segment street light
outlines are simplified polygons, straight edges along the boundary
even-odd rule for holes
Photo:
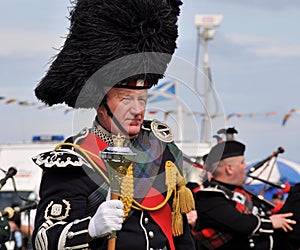
[[[203,96],[206,113],[209,113],[209,107],[210,109],[209,100],[209,93],[211,90],[211,77],[209,65],[208,48],[208,41],[213,39],[215,34],[214,28],[219,27],[223,19],[223,15],[195,15],[195,25],[197,29],[197,39],[196,58],[195,67],[196,65],[194,83],[196,91],[200,94],[201,93],[198,89],[197,82],[198,75],[197,75],[199,60],[199,50],[200,42],[203,41],[204,52],[203,53],[203,60],[204,82],[204,91],[201,95]],[[208,115],[205,115],[202,121],[201,134],[201,141],[206,142],[210,142],[210,128],[209,119]],[[200,32],[202,28],[202,33]]]

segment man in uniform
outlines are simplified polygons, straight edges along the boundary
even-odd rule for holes
[[[245,145],[233,139],[225,141],[221,141],[211,149],[209,153],[205,158],[205,164],[207,169],[213,174],[213,178],[209,181],[205,183],[205,188],[201,189],[196,195],[198,204],[197,209],[198,218],[193,233],[202,249],[235,250],[251,250],[249,249],[262,250],[273,249],[280,250],[295,249],[288,242],[283,240],[285,232],[289,232],[293,230],[293,226],[297,222],[291,218],[292,213],[288,213],[272,215],[266,214],[269,209],[260,203],[243,188],[246,178],[246,173],[247,165],[244,158]]]
[[[137,250],[162,249],[178,250],[195,249],[185,214],[194,208],[192,194],[185,186],[185,181],[182,174],[182,154],[174,143],[172,132],[167,125],[156,121],[144,121],[147,97],[147,89],[156,84],[163,75],[176,47],[177,29],[177,18],[181,2],[177,0],[79,0],[71,13],[71,29],[63,48],[54,61],[46,75],[35,89],[36,96],[50,106],[59,103],[65,103],[74,108],[94,108],[97,114],[91,129],[82,129],[79,134],[68,139],[54,150],[40,154],[33,158],[34,162],[44,170],[40,188],[40,200],[37,210],[33,240],[34,250],[87,249],[106,249],[116,234],[116,244],[112,246],[118,250],[133,249]],[[110,166],[105,164],[101,157],[101,152],[119,145],[115,145],[116,137],[125,139],[123,146],[135,155],[120,183],[119,199],[109,199],[111,181],[107,173]]]

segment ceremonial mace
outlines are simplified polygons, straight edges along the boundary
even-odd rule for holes
[[[114,146],[108,146],[105,150],[100,152],[100,156],[103,160],[107,168],[110,182],[111,194],[111,199],[114,200],[119,199],[121,191],[120,188],[122,180],[125,176],[127,172],[128,168],[134,159],[137,153],[133,153],[130,148],[123,145],[126,137],[119,134],[117,136],[115,135],[112,136]],[[108,241],[108,250],[115,250],[116,244],[116,230],[110,233]]]

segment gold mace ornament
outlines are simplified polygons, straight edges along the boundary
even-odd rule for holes
[[[107,168],[110,182],[111,192],[111,200],[115,200],[119,199],[120,195],[120,187],[123,179],[126,175],[129,166],[130,166],[136,155],[129,147],[125,147],[124,144],[125,140],[125,136],[117,135],[112,136],[114,146],[108,146],[105,150],[100,152],[100,157],[104,162]],[[108,250],[115,250],[116,246],[116,230],[110,233],[108,241]]]

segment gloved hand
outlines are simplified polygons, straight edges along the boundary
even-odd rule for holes
[[[120,200],[110,200],[102,203],[98,208],[95,214],[91,219],[88,227],[88,231],[91,237],[102,237],[113,231],[121,230],[122,226],[124,213],[123,210],[124,205],[123,204]]]

